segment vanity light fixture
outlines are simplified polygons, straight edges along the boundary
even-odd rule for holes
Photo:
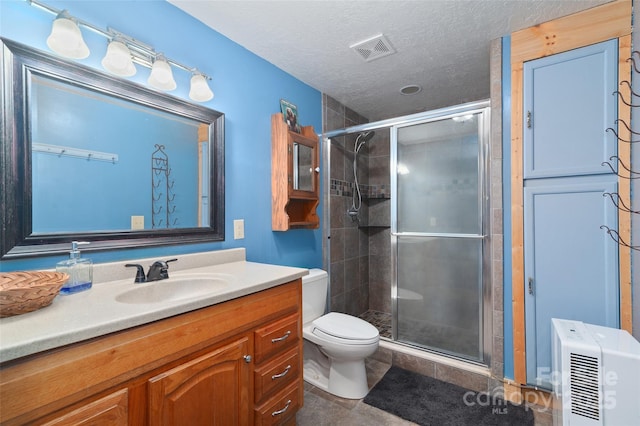
[[[170,66],[163,54],[158,54],[154,59],[150,75],[147,82],[154,88],[166,91],[170,91],[175,89],[177,85],[173,77],[172,71]]]
[[[160,90],[167,91],[174,90],[177,86],[173,76],[172,68],[179,68],[192,74],[189,96],[192,100],[199,102],[205,102],[212,99],[214,95],[208,84],[210,77],[193,67],[188,67],[161,54],[157,53],[153,47],[132,38],[110,28],[103,30],[87,22],[71,16],[67,10],[59,10],[45,4],[39,0],[26,0],[31,5],[56,15],[50,35],[47,40],[48,47],[62,56],[74,59],[82,59],[88,57],[90,52],[82,37],[80,28],[84,27],[108,39],[107,53],[101,62],[104,68],[108,71],[119,76],[128,77],[135,75],[137,70],[134,64],[138,64],[152,70],[147,81],[150,86]]]
[[[129,77],[135,75],[137,71],[133,63],[131,52],[124,42],[120,38],[116,37],[109,44],[107,48],[107,53],[101,62],[104,68],[114,74],[125,77]]]
[[[84,41],[82,34],[76,22],[65,9],[57,14],[56,18],[53,22],[51,33],[47,39],[47,46],[60,55],[68,58],[77,59],[82,59],[88,57],[90,53],[88,47]]]
[[[205,77],[201,72],[195,71],[191,78],[190,85],[190,89],[189,96],[192,100],[200,102],[205,102],[212,99],[214,95],[207,83],[208,77]]]

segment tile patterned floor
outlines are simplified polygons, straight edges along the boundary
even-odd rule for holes
[[[373,310],[368,310],[360,315],[359,317],[375,326],[379,331],[381,337],[390,339],[392,338],[391,319],[391,314]]]
[[[297,414],[296,421],[298,426],[359,426],[363,425],[374,426],[399,426],[416,425],[410,422],[366,404],[360,400],[353,400],[340,398],[327,393],[305,382],[304,406]],[[384,375],[391,365],[367,358],[366,363],[369,388],[372,388]]]

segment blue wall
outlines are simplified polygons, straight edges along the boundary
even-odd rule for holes
[[[189,66],[196,67],[213,78],[210,84],[216,97],[203,105],[225,113],[226,162],[225,242],[91,253],[94,263],[142,257],[159,257],[208,250],[246,247],[248,260],[253,261],[304,267],[322,267],[322,235],[320,230],[271,231],[271,144],[270,116],[279,111],[279,99],[285,99],[297,105],[301,125],[313,125],[317,132],[321,129],[321,93],[221,35],[165,1],[103,0],[67,1],[44,1],[56,9],[68,9],[72,15],[103,29],[111,27],[152,46],[170,58]],[[46,41],[54,16],[21,0],[0,0],[0,35],[48,52]],[[106,39],[84,29],[83,34],[92,54],[80,63],[102,70],[100,62],[106,51]],[[0,271],[53,267],[65,255],[42,258],[0,262]],[[180,70],[173,70],[178,87],[172,94],[188,100],[189,74]],[[245,240],[233,240],[233,219],[245,219]],[[144,84],[150,70],[138,66],[138,72],[131,80]],[[318,214],[323,212],[320,204]]]

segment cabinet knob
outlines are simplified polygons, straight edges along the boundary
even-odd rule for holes
[[[250,363],[252,361],[252,357],[249,355],[244,355],[243,357],[246,363]]]
[[[320,171],[320,168],[318,167],[317,167],[313,170],[317,173],[321,172]]]

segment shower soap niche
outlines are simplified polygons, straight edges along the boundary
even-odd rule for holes
[[[319,201],[319,160],[318,137],[312,126],[305,126],[301,128],[301,133],[290,131],[280,112],[271,116],[272,131],[272,231],[286,231],[290,229],[319,229],[319,218],[316,212]]]

